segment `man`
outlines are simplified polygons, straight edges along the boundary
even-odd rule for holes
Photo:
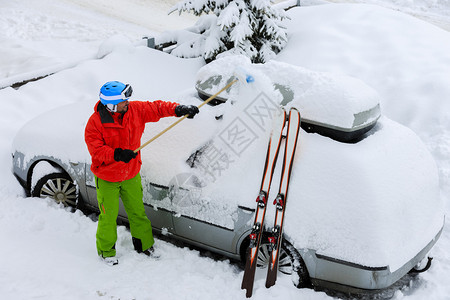
[[[94,112],[89,119],[85,129],[85,140],[92,159],[91,171],[94,172],[98,203],[100,211],[96,236],[96,243],[98,254],[109,266],[118,264],[115,247],[117,236],[117,221],[119,206],[119,195],[127,212],[134,247],[137,252],[152,256],[154,242],[150,219],[145,215],[141,178],[139,173],[142,164],[140,151],[136,153],[133,150],[138,148],[147,122],[157,122],[161,117],[181,116],[188,115],[188,118],[193,118],[198,112],[198,107],[181,105],[177,103],[160,101],[128,101],[132,94],[132,86],[116,81],[111,81],[103,85],[100,90],[100,99],[95,106]]]

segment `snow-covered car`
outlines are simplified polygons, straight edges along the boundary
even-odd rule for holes
[[[354,293],[371,293],[391,287],[408,272],[417,268],[440,236],[444,222],[443,208],[440,200],[436,165],[426,148],[411,130],[381,115],[377,93],[356,79],[311,71],[281,63],[273,62],[265,66],[252,64],[240,57],[229,57],[204,66],[198,73],[197,83],[203,83],[216,74],[223,76],[208,87],[197,88],[199,93],[207,96],[220,89],[231,76],[230,65],[241,65],[255,77],[255,82],[248,84],[239,83],[223,94],[220,105],[202,107],[201,113],[192,120],[186,120],[141,150],[143,163],[141,170],[146,211],[156,232],[238,260],[244,260],[255,212],[272,120],[280,104],[286,108],[297,107],[306,122],[319,126],[314,130],[300,132],[290,183],[279,271],[290,275],[295,285],[301,287],[311,286]],[[90,158],[84,142],[84,128],[95,103],[91,101],[82,101],[47,112],[31,121],[20,130],[13,143],[13,172],[30,196],[50,197],[66,205],[94,210],[98,209],[93,175],[90,170]],[[143,143],[176,120],[164,117],[160,122],[147,124]],[[268,264],[268,241],[263,238],[258,265],[263,268]],[[201,104],[201,97],[190,91],[179,101],[188,104]],[[269,199],[275,198],[280,176],[279,162],[275,172]],[[270,204],[266,216],[267,232],[273,223],[274,208]],[[121,220],[126,221],[126,214],[122,206],[119,213]]]
[[[302,111],[302,128],[307,132],[320,134],[344,142],[354,142],[375,126],[376,122],[381,117],[380,105],[377,93],[361,81],[348,76],[338,76],[334,74],[315,72],[288,64],[280,62],[271,61],[264,64],[252,65],[252,71],[264,74],[269,80],[269,86],[273,86],[279,95],[274,95],[275,99],[281,96],[280,106],[288,106],[294,100],[294,106]],[[209,64],[201,69],[197,77],[196,89],[200,98],[206,100],[232,81],[237,73],[245,72],[244,66],[249,66],[250,62],[244,57],[236,57],[222,59]],[[227,101],[228,97],[233,97],[231,89],[227,89],[213,100],[216,105]],[[233,65],[241,66],[236,72],[232,67]]]

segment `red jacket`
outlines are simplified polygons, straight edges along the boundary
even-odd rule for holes
[[[135,101],[130,101],[127,112],[123,114],[123,120],[120,120],[122,114],[118,113],[110,113],[99,101],[95,106],[95,111],[89,119],[85,129],[85,140],[92,159],[91,171],[98,177],[104,180],[112,182],[118,182],[130,179],[136,176],[139,172],[142,164],[140,151],[135,159],[133,159],[128,163],[114,161],[114,149],[118,148],[135,150],[140,146],[141,138],[145,128],[145,123],[150,122],[156,122],[163,117],[175,116],[175,107],[179,104],[171,102],[166,102],[158,100],[153,102]]]

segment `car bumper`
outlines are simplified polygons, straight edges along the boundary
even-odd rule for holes
[[[442,233],[443,226],[433,239],[414,257],[396,271],[392,272],[389,266],[375,267],[365,266],[332,258],[318,254],[315,250],[308,249],[302,250],[302,256],[307,266],[313,285],[322,288],[352,294],[371,294],[380,292],[392,286],[411,270],[421,262],[437,241]]]

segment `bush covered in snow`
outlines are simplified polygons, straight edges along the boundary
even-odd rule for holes
[[[162,38],[162,42],[178,42],[177,46],[171,54],[181,57],[196,57],[203,56],[207,62],[214,60],[222,53],[242,54],[247,56],[255,63],[262,63],[271,59],[286,45],[287,39],[286,28],[282,25],[283,21],[287,16],[284,10],[274,7],[269,0],[183,0],[173,7],[171,11],[186,12],[190,12],[197,16],[201,16],[196,25],[188,30],[192,33],[189,38],[180,40],[176,32],[168,32]]]

